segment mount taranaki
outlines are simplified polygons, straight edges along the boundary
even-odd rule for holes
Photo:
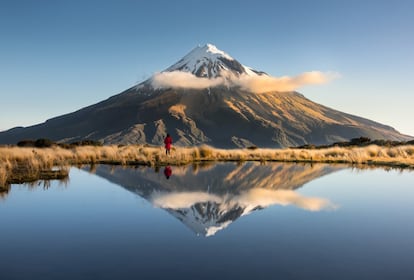
[[[99,140],[106,144],[114,143],[131,144],[138,143],[161,144],[167,132],[173,137],[175,145],[196,145],[204,143],[221,148],[242,147],[254,145],[261,147],[283,147],[307,144],[326,144],[362,136],[374,139],[384,139],[404,141],[412,138],[400,133],[391,127],[360,117],[344,113],[313,102],[296,91],[255,93],[227,81],[243,76],[253,78],[268,74],[245,66],[214,46],[208,44],[194,49],[175,64],[145,81],[103,101],[71,113],[50,119],[43,123],[28,127],[18,127],[0,133],[0,144],[12,144],[25,139],[48,138],[55,141],[69,142],[87,139]],[[194,80],[208,83],[208,87],[189,85],[174,77],[178,76],[190,77]],[[178,84],[170,86],[156,80],[164,75]]]

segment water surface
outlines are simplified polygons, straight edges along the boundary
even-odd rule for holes
[[[216,165],[161,168],[159,169],[98,166],[93,171],[72,169],[69,182],[50,181],[50,185],[12,185],[10,191],[0,198],[0,279],[224,279],[414,279],[414,225],[412,218],[414,207],[414,172],[378,169],[360,170],[338,165],[305,165],[276,163],[272,164],[247,163],[240,165],[232,163],[221,163]]]

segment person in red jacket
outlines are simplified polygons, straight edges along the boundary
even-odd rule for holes
[[[171,144],[172,146],[172,141],[173,141],[171,136],[168,133],[166,137],[164,140],[165,147],[166,151],[166,155],[169,155],[170,154]]]

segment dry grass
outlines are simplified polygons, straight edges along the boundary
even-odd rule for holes
[[[97,163],[127,165],[181,165],[193,162],[220,161],[271,161],[294,162],[311,162],[344,163],[403,167],[414,168],[414,145],[391,147],[381,147],[374,145],[363,147],[348,148],[344,147],[337,147],[313,150],[307,149],[233,149],[229,150],[213,148],[205,145],[197,147],[173,147],[171,155],[167,156],[163,147],[147,147],[140,144],[120,147],[116,146],[84,146],[67,149],[57,147],[45,148],[0,147],[0,186],[6,186],[11,173],[17,170],[32,173],[41,170],[49,170],[55,167],[66,168],[72,165],[91,164]]]

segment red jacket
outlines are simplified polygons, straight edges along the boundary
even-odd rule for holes
[[[167,136],[164,141],[165,147],[166,149],[170,149],[171,147],[172,141],[173,141],[171,137],[172,136]]]
[[[167,178],[168,179],[172,174],[172,168],[170,166],[166,166],[164,170],[164,174]]]

